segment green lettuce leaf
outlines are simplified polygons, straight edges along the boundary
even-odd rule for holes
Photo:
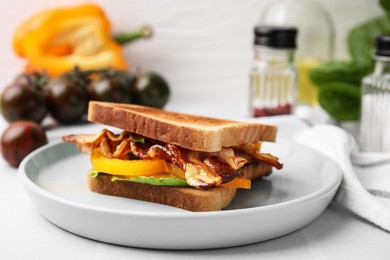
[[[158,178],[154,177],[140,176],[132,178],[124,178],[117,176],[112,176],[111,180],[114,181],[126,181],[135,182],[139,183],[152,185],[167,186],[174,186],[178,187],[183,186],[188,186],[187,182],[185,180],[178,178]]]
[[[188,185],[186,181],[182,179],[173,177],[169,178],[160,178],[144,176],[140,176],[132,178],[121,178],[123,177],[113,175],[111,179],[111,181],[128,181],[151,185],[170,186],[183,187]],[[90,172],[91,177],[95,178],[99,176],[99,172],[95,171]]]

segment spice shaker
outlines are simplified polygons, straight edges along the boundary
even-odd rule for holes
[[[373,73],[363,78],[362,83],[361,113],[360,132],[360,143],[362,151],[367,152],[390,152],[390,35],[385,35],[376,37],[375,67]]]
[[[270,116],[288,114],[292,114],[296,102],[297,82],[297,74],[294,65],[294,52],[296,48],[296,41],[297,29],[294,27],[272,26],[257,26],[254,30],[255,37],[254,44],[254,61],[250,79],[250,112],[252,117]]]
[[[307,108],[318,106],[318,91],[317,87],[311,80],[309,74],[311,69],[327,61],[332,60],[334,52],[334,45],[335,35],[334,24],[331,16],[327,9],[320,3],[324,1],[312,0],[274,0],[269,2],[262,12],[260,19],[261,24],[284,26],[292,26],[297,28],[299,32],[297,39],[297,45],[300,47],[296,50],[295,57],[295,61],[299,79],[297,94],[297,99],[298,109],[301,110]]]

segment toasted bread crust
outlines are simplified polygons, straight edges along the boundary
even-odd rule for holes
[[[224,147],[236,146],[244,143],[256,141],[275,141],[277,128],[274,126],[252,123],[246,123],[198,116],[166,111],[154,108],[128,104],[122,104],[92,101],[89,104],[88,121],[112,126],[150,138],[177,145],[192,150],[210,152],[215,152],[220,150]]]
[[[110,195],[146,201],[162,204],[197,212],[206,211],[218,211],[228,206],[235,196],[236,192],[235,188],[218,187],[207,190],[199,190],[189,187],[173,187],[152,185],[123,181],[111,181],[111,176],[103,173],[101,173],[96,177],[92,177],[88,173],[88,187],[93,191],[101,194]]]

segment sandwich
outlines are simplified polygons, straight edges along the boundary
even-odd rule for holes
[[[217,211],[228,206],[235,196],[238,188],[250,188],[251,181],[270,174],[273,167],[279,169],[283,166],[277,157],[267,153],[261,153],[261,143],[265,141],[274,142],[277,130],[275,126],[253,123],[247,123],[172,112],[155,108],[136,105],[90,101],[88,112],[88,121],[113,127],[115,130],[102,129],[98,134],[72,134],[61,137],[63,141],[75,143],[81,152],[90,154],[91,168],[87,175],[89,189],[97,193],[163,204],[191,211]]]

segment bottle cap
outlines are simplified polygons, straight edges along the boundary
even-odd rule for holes
[[[293,27],[275,26],[257,26],[254,30],[255,37],[254,44],[261,46],[266,46],[281,49],[296,49],[296,42],[297,28]]]
[[[378,56],[385,56],[390,57],[390,35],[381,35],[383,36],[378,36],[376,39],[376,50],[375,55]]]

